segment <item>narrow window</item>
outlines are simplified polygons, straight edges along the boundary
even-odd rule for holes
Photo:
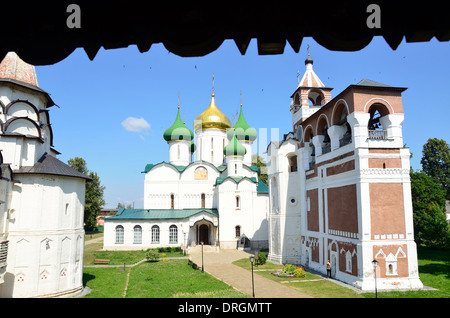
[[[116,244],[123,244],[124,242],[124,230],[123,226],[119,225],[120,226],[116,226]]]
[[[214,155],[214,150],[213,137],[211,137],[211,161],[213,161]]]
[[[177,145],[177,158],[180,159],[180,145]]]
[[[236,196],[236,209],[240,209],[240,196]]]
[[[65,208],[65,215],[67,215],[69,210],[68,211],[69,207],[69,203],[66,203]]]
[[[175,225],[171,225],[169,229],[169,244],[176,244],[178,241],[178,233],[177,226]]]
[[[141,244],[142,242],[142,230],[141,226],[137,225],[133,228],[134,236],[133,244]]]
[[[237,176],[237,164],[235,164],[235,173]]]
[[[174,194],[171,194],[170,198],[171,202],[170,200],[171,204],[171,209],[174,209]]]
[[[205,208],[205,195],[203,192],[201,195],[201,208]]]
[[[236,226],[235,229],[235,237],[238,238],[241,236],[241,230],[240,226]]]
[[[151,231],[152,236],[151,237],[151,243],[154,244],[158,244],[160,239],[160,230],[158,226],[157,225],[153,225],[155,226],[152,226]]]

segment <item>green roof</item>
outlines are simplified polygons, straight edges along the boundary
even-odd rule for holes
[[[202,160],[198,160],[190,163],[186,166],[181,166],[175,165],[169,162],[165,162],[165,161],[155,164],[147,164],[145,167],[144,171],[140,172],[142,173],[146,173],[148,172],[155,167],[162,164],[167,164],[172,166],[178,170],[178,172],[182,173],[185,169],[191,165],[196,164],[206,164],[213,167],[218,171],[221,172],[227,167],[223,165],[217,167],[215,166],[211,163],[207,161]]]
[[[173,219],[185,219],[200,213],[206,213],[218,217],[218,213],[217,209],[208,209],[204,208],[192,209],[126,209],[122,208],[115,214],[117,215],[105,218],[105,221],[112,220],[150,220]]]
[[[148,172],[154,167],[161,164],[165,163],[174,167],[180,172],[183,172],[186,168],[188,166],[183,166],[173,165],[172,163],[163,161],[163,162],[156,164],[147,164],[144,171],[142,171],[142,173],[146,173]]]
[[[237,135],[237,139],[239,140],[254,141],[257,137],[257,133],[255,129],[251,127],[250,126],[246,121],[243,114],[242,106],[241,104],[240,113],[238,119],[235,125],[234,126],[235,134]]]
[[[231,155],[238,156],[243,156],[246,154],[247,150],[237,139],[235,133],[233,137],[225,147],[224,147],[223,151],[224,155],[229,156],[233,156]]]
[[[188,128],[186,127],[181,118],[179,108],[178,111],[176,119],[173,125],[166,130],[163,135],[164,139],[167,141],[178,140],[182,140],[189,141],[193,140],[194,136],[193,132]]]
[[[242,180],[247,179],[255,183],[257,183],[257,179],[254,177],[248,178],[250,177],[233,177],[229,176],[227,177],[218,177],[214,186],[220,185],[222,183],[226,180],[229,179],[233,180],[237,184],[241,182]]]
[[[263,182],[260,180],[258,180],[257,191],[257,193],[267,193],[268,195],[269,191],[268,185],[267,185]]]

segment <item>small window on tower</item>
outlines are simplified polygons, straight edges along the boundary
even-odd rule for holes
[[[171,194],[170,197],[171,209],[174,209],[174,194]]]
[[[241,202],[240,201],[240,196],[236,196],[236,209],[240,209]]]
[[[202,193],[201,196],[201,208],[205,208],[205,193]]]

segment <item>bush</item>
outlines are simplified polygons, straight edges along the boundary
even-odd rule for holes
[[[307,277],[306,276],[306,271],[302,268],[296,268],[293,273],[294,277],[301,278]]]
[[[157,250],[153,249],[148,249],[146,253],[146,257],[147,261],[152,262],[157,262],[159,259],[159,254]]]
[[[266,262],[267,258],[265,253],[261,252],[260,252],[257,257],[256,261],[256,265],[264,265]]]
[[[287,265],[284,265],[282,272],[287,275],[293,275],[295,270],[296,270],[296,266],[289,264],[285,264]]]

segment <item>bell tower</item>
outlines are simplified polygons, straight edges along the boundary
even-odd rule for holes
[[[326,87],[314,71],[313,68],[313,60],[310,56],[308,45],[308,56],[305,62],[306,71],[300,81],[299,72],[298,75],[298,86],[291,96],[292,100],[290,106],[290,110],[292,114],[293,128],[293,132],[295,133],[299,125],[307,118],[320,109],[320,108],[331,100],[331,90],[334,88]]]

